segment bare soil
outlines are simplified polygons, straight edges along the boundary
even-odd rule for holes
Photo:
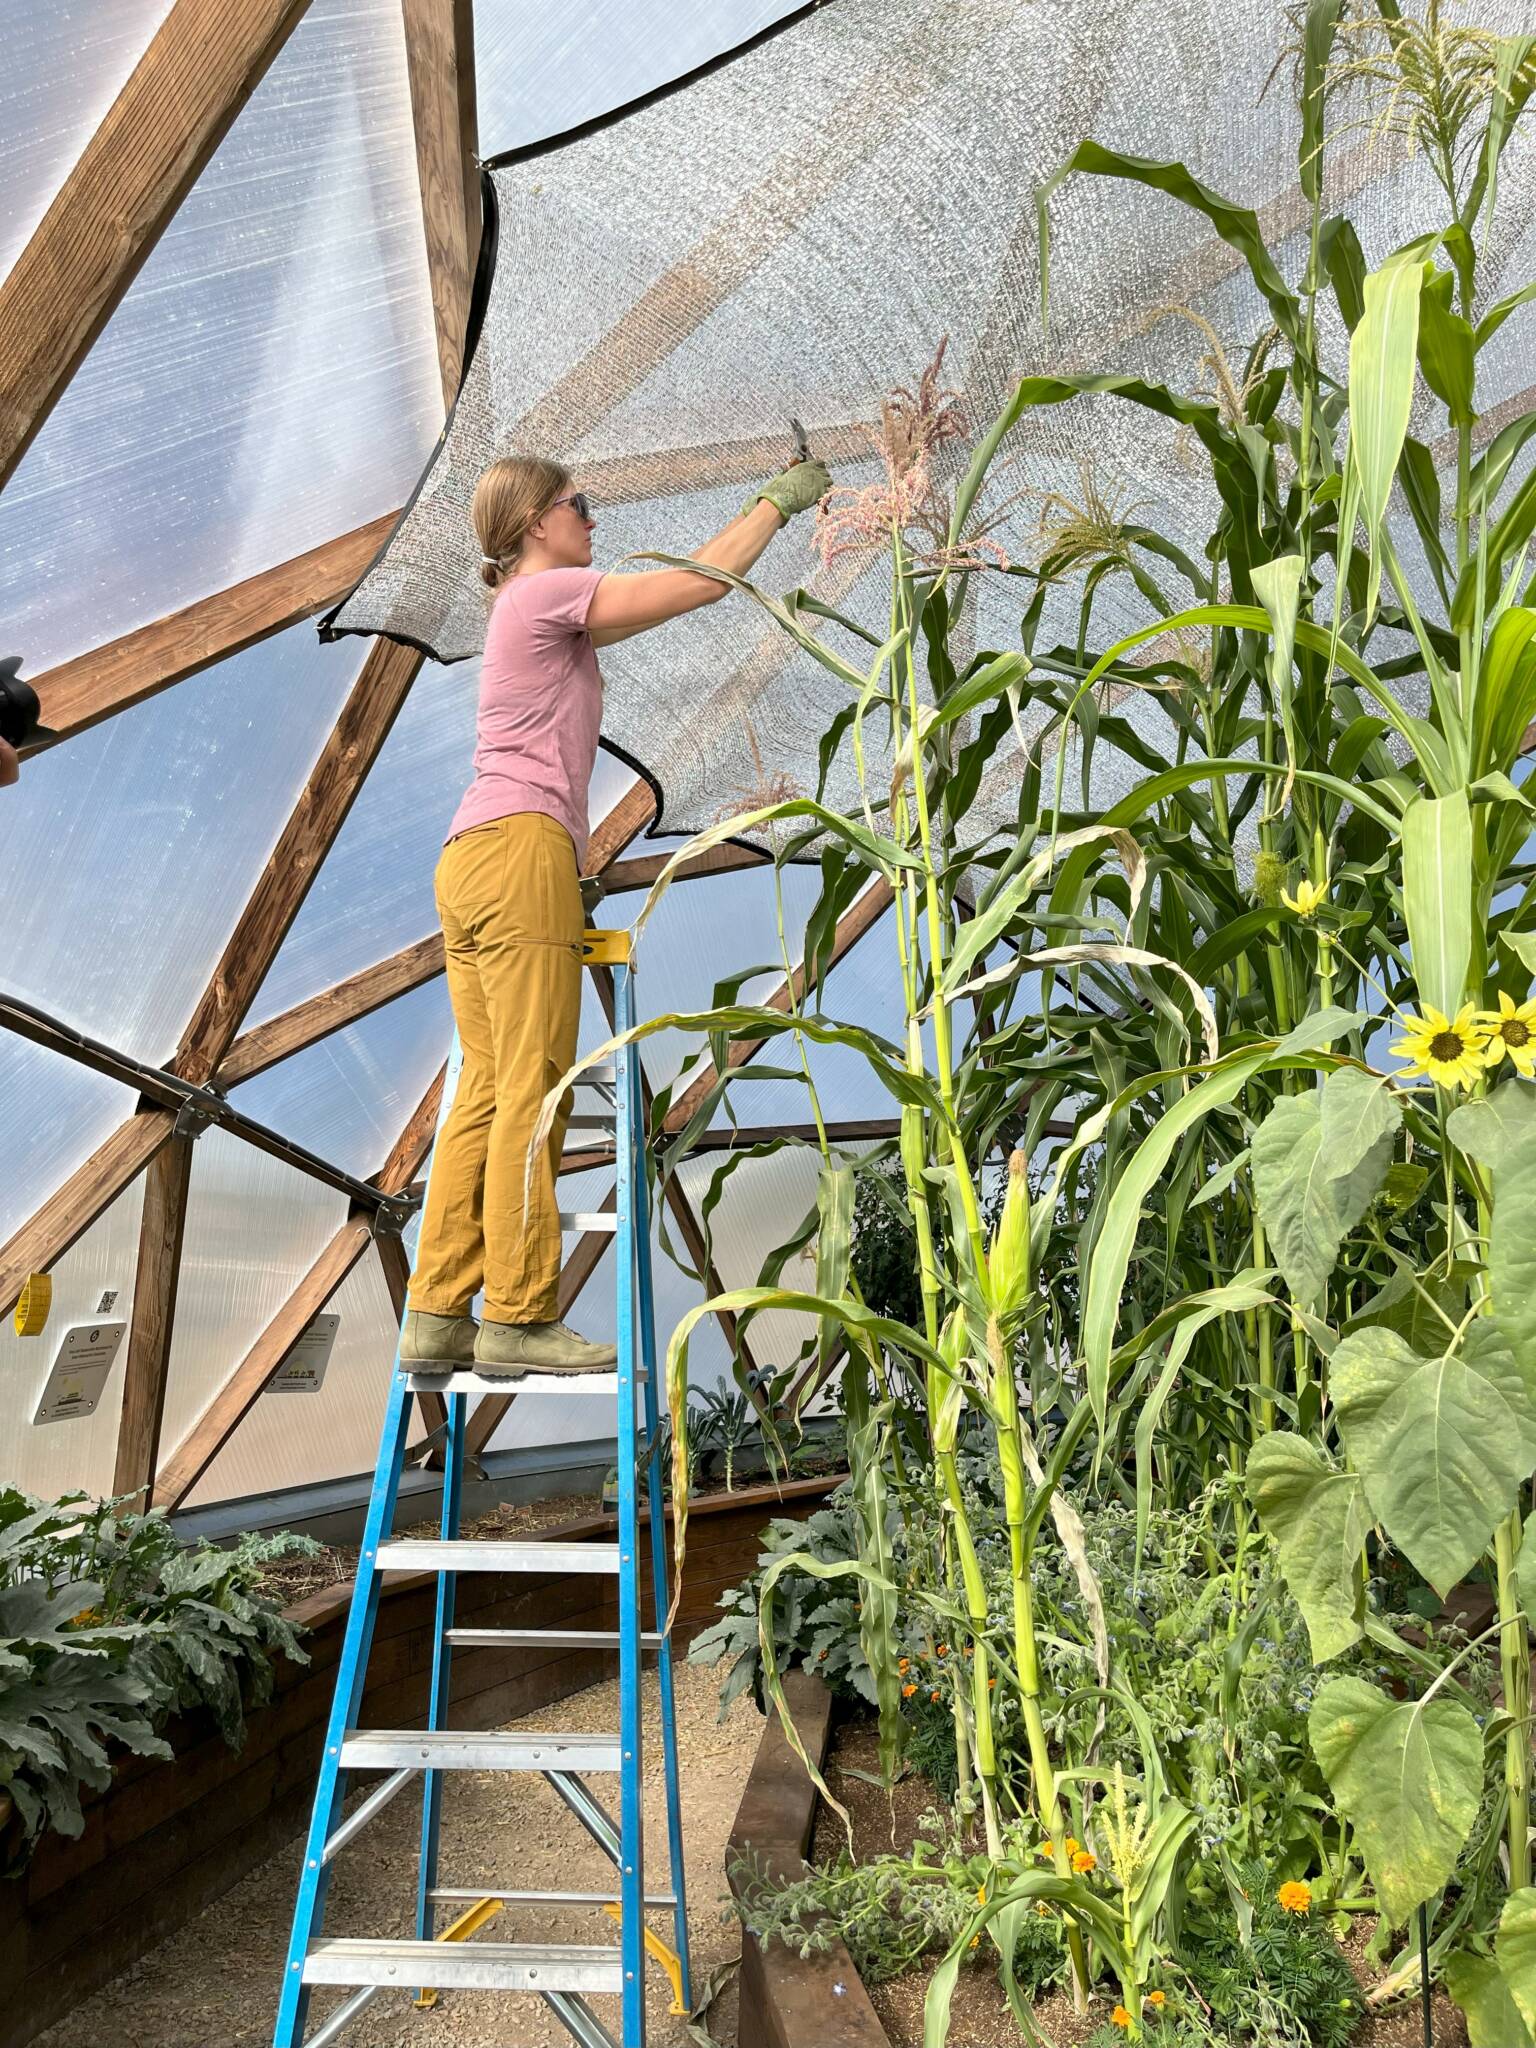
[[[501,1503],[461,1527],[463,1537],[502,1538],[524,1537],[548,1528],[599,1515],[602,1502],[597,1494],[580,1494],[520,1503]],[[266,1591],[287,1607],[315,1593],[355,1578],[359,1544],[326,1545],[316,1554],[277,1559],[261,1574]],[[439,1535],[439,1522],[436,1516],[399,1531],[404,1538],[425,1539]]]
[[[265,2048],[269,2044],[298,1874],[297,1840],[45,2034],[34,2048]],[[445,1781],[439,1880],[445,1885],[611,1892],[613,1869],[541,1778],[522,1775],[453,1773]],[[722,1913],[726,1841],[764,1726],[749,1696],[737,1700],[723,1724],[717,1721],[718,1673],[680,1665],[676,1673],[681,1786],[695,1995],[713,1974],[740,1957],[740,1926]],[[570,2037],[541,2000],[480,1992],[445,1993],[428,2016],[391,1991],[376,1998],[340,2038],[361,2048],[569,2048]],[[420,1805],[407,1791],[394,1801],[339,1857],[327,1907],[327,1933],[388,1937],[412,1936]],[[506,1906],[484,1929],[482,1939],[601,1943],[618,1937],[614,1925],[599,1909]],[[654,1673],[646,1673],[645,1786],[650,1890],[666,1890],[666,1842],[658,1704]],[[617,1683],[609,1681],[513,1726],[599,1731],[617,1727]],[[654,2048],[684,2048],[690,2039],[659,1969],[648,1981],[648,2037]],[[721,2044],[735,2041],[735,1988],[732,1982],[709,2015]],[[316,1993],[310,2014],[311,2030],[344,1994]],[[593,2008],[618,2038],[617,2000],[593,1999]],[[649,1916],[658,1935],[670,1938],[670,1915]]]
[[[910,1849],[923,1815],[940,1803],[927,1781],[915,1775],[902,1780],[890,1795],[854,1772],[878,1773],[878,1748],[873,1721],[862,1717],[837,1724],[826,1768],[827,1783],[852,1816],[854,1852],[859,1860]],[[1013,2048],[1021,2040],[993,1967],[982,1961],[960,1972],[952,2005],[948,2048]],[[922,2048],[923,2008],[931,1971],[927,1964],[866,1990],[894,2048]],[[1035,2017],[1052,2048],[1078,2048],[1108,2017],[1113,1998],[1098,1997],[1086,2018],[1076,2015],[1068,1995],[1056,1992],[1036,2004]],[[1385,2011],[1367,2015],[1353,2038],[1352,2048],[1422,2048],[1424,2034],[1417,1997]],[[1469,2048],[1464,2019],[1441,1990],[1432,2000],[1433,2048]],[[823,1806],[818,1815],[811,1854],[817,1862],[834,1858],[846,1841],[838,1818]],[[1376,1922],[1367,1916],[1343,1947],[1364,1996],[1374,1980],[1364,1953]]]

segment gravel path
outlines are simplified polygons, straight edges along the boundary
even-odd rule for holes
[[[38,2039],[36,2048],[267,2048],[291,1914],[298,1858],[296,1842],[249,1875],[179,1932]],[[450,1774],[446,1780],[439,1871],[444,1885],[603,1891],[613,1888],[612,1867],[541,1778],[515,1774]],[[749,1697],[737,1700],[723,1725],[716,1722],[718,1675],[682,1665],[677,1672],[678,1725],[695,1993],[717,1967],[740,1954],[740,1924],[722,1917],[724,1847],[763,1726]],[[570,2037],[541,2001],[519,1995],[445,1993],[432,2013],[420,2013],[398,1993],[382,1993],[340,2037],[348,2048],[507,2048],[569,2048]],[[411,1934],[419,1806],[407,1790],[342,1853],[331,1888],[326,1921],[329,1932],[386,1937]],[[485,1928],[482,1939],[566,1940],[600,1945],[616,1933],[597,1910],[506,1908]],[[665,1834],[656,1685],[646,1674],[646,1806],[652,1889],[664,1889]],[[511,1726],[599,1730],[617,1727],[616,1679]],[[669,2016],[670,1990],[655,1968],[648,1983],[651,2048],[682,2048],[689,2038],[682,2022]],[[734,1983],[710,2012],[710,2027],[722,2044],[735,2040]],[[343,1994],[316,1993],[311,2009],[311,2029]],[[598,1999],[593,2005],[617,2039],[617,2000]],[[612,1783],[598,1779],[595,1788],[607,1804]],[[666,1914],[653,1914],[658,1933],[669,1932]]]

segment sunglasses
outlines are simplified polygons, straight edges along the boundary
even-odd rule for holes
[[[549,509],[555,509],[561,505],[567,504],[571,505],[578,517],[584,521],[590,520],[593,516],[590,501],[585,493],[579,491],[556,499]]]

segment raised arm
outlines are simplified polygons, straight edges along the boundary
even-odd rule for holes
[[[596,646],[608,646],[727,596],[730,585],[677,568],[637,573],[606,575],[598,586],[587,615],[587,630]],[[744,577],[789,518],[815,504],[832,484],[822,463],[810,461],[794,465],[773,480],[723,529],[689,558]]]

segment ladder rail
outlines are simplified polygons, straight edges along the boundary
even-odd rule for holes
[[[417,1939],[431,1941],[436,1933],[436,1909],[432,1894],[436,1886],[443,1774],[431,1768],[424,1771],[417,1897]],[[445,1727],[448,1709],[452,1648],[450,1633],[455,1619],[457,1573],[444,1568],[437,1576],[431,1672],[426,1727],[433,1732]],[[440,1531],[443,1542],[456,1540],[460,1530],[466,1397],[462,1392],[449,1392],[446,1402],[446,1429]]]
[[[359,1719],[382,1580],[371,1564],[393,1520],[404,1459],[412,1399],[396,1371],[387,1397],[380,1449],[365,1522],[362,1545],[325,1738],[325,1755],[305,1846],[274,2035],[275,2048],[299,2048],[308,2011],[309,1987],[302,1974],[311,1931],[323,1912],[332,1866],[325,1858],[325,1847],[341,1823],[347,1776],[338,1763],[345,1731]],[[322,1796],[327,1764],[332,1768],[330,1798]]]
[[[616,1147],[616,1244],[618,1391],[616,1426],[619,1537],[620,1733],[624,1767],[620,1782],[619,1838],[622,1851],[618,1867],[621,1906],[622,2042],[640,2044],[645,2038],[644,1981],[644,1871],[639,1549],[636,1287],[636,1149],[632,1139],[640,1095],[638,1045],[633,1040],[617,1055],[616,1128],[631,1140]],[[627,960],[614,966],[615,1022],[620,1033],[632,1022],[631,967]]]
[[[693,2003],[682,1833],[671,1637],[667,1624],[670,1590],[663,1476],[656,1456],[648,1455],[645,1462],[655,1623],[659,1636],[658,1675],[666,1800],[670,1884],[673,1896],[673,1944],[681,1969],[681,2002],[691,2012]],[[646,1443],[651,1450],[659,1434],[660,1400],[656,1344],[647,1175],[637,1172],[634,1199],[635,1289],[641,1338]],[[627,1150],[637,1161],[646,1158],[643,1101],[632,1101]],[[620,1030],[632,1026],[633,990],[627,976],[622,998],[616,989],[616,1014]]]

